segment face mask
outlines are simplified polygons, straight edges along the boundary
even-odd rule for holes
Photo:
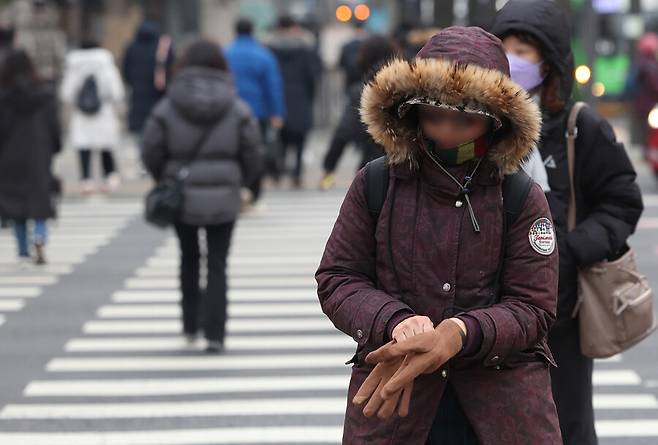
[[[436,143],[428,138],[424,138],[425,146],[430,155],[440,162],[446,165],[460,165],[472,160],[485,156],[489,148],[492,134],[488,133],[472,141],[467,142],[456,147],[446,149],[438,147]]]
[[[514,54],[506,53],[510,67],[510,72],[512,80],[522,86],[526,91],[530,91],[542,84],[546,76],[541,73],[541,69],[543,62],[533,64]]]

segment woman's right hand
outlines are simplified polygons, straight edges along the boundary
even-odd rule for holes
[[[423,316],[413,316],[402,321],[392,330],[392,339],[397,342],[401,342],[416,335],[426,332],[430,332],[434,330],[434,326],[430,318]]]

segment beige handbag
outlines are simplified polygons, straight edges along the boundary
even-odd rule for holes
[[[650,335],[657,328],[653,308],[653,293],[646,278],[637,271],[634,252],[631,248],[626,254],[614,261],[604,261],[579,270],[578,281],[578,300],[572,316],[579,317],[580,344],[582,353],[590,358],[606,358],[628,349]],[[575,143],[578,134],[576,123],[579,112],[587,104],[580,102],[574,105],[568,119],[567,148],[571,193],[568,217],[569,232],[576,227],[576,204],[574,183]]]

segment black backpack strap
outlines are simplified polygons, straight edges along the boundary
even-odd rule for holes
[[[367,163],[365,167],[365,185],[366,201],[369,212],[375,221],[378,220],[380,214],[387,194],[389,182],[389,171],[386,157],[383,156]]]
[[[522,212],[529,193],[534,182],[530,176],[521,168],[515,173],[510,175],[506,175],[503,180],[502,189],[504,212],[503,227],[500,255],[498,263],[494,285],[495,292],[494,296],[497,300],[499,296],[500,281],[502,277],[503,267],[507,251],[507,237],[509,230],[515,223]]]
[[[505,214],[505,233],[515,223],[523,209],[528,195],[534,182],[530,177],[523,169],[519,169],[516,173],[504,177],[502,188],[503,199]]]

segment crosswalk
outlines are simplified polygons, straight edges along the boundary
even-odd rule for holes
[[[75,201],[68,201],[62,204],[59,210],[59,219],[49,224],[49,234],[46,252],[49,263],[43,266],[20,265],[17,260],[16,245],[11,229],[0,231],[0,327],[10,317],[10,313],[22,310],[28,303],[30,299],[40,297],[46,287],[57,284],[63,276],[71,274],[76,266],[82,263],[112,241],[117,235],[141,210],[139,203],[133,200],[127,201],[106,200],[100,198]]]
[[[29,381],[20,398],[0,408],[0,445],[188,444],[340,444],[350,368],[344,365],[354,351],[354,341],[336,330],[319,308],[313,276],[342,198],[340,193],[321,194],[310,192],[298,194],[270,193],[265,213],[243,217],[236,229],[229,262],[229,317],[225,355],[204,354],[202,342],[189,346],[181,337],[178,280],[178,253],[175,239],[168,234],[157,249],[106,300],[73,338],[46,363],[43,377]],[[604,444],[619,437],[658,438],[658,399],[646,391],[639,373],[628,368],[622,355],[597,363],[594,379],[598,431]],[[42,289],[50,282],[13,277],[4,281],[0,273],[0,289]],[[69,249],[71,255],[89,255],[93,248],[67,232],[60,233],[81,250]],[[88,218],[79,206],[68,209],[69,215]],[[118,220],[109,208],[103,208],[98,215]],[[126,205],[124,218],[129,218],[135,208]],[[96,238],[94,249],[110,239]],[[9,297],[1,301],[23,301],[16,297]]]

